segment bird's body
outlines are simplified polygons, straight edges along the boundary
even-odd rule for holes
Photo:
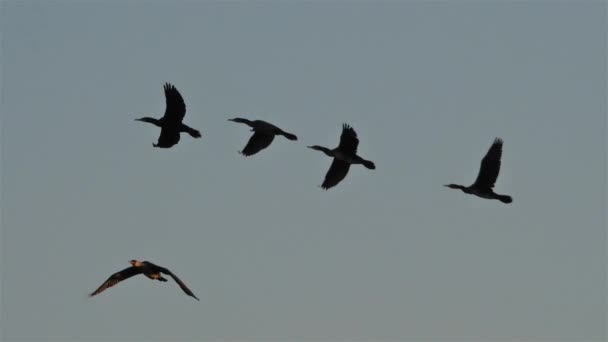
[[[352,164],[361,164],[369,169],[375,169],[375,164],[371,161],[365,159],[356,154],[359,142],[357,135],[353,128],[344,123],[341,135],[339,146],[333,149],[330,149],[319,145],[308,146],[309,148],[320,151],[334,159],[326,175],[321,187],[326,190],[336,185],[345,178]]]
[[[449,184],[444,186],[454,189],[460,189],[465,193],[477,196],[486,199],[495,199],[505,203],[512,203],[512,197],[507,195],[496,194],[493,190],[496,181],[500,171],[503,141],[499,138],[496,138],[488,151],[482,160],[477,178],[473,184],[468,187],[456,184]]]
[[[186,112],[186,107],[183,99],[181,95],[175,87],[169,83],[165,83],[164,90],[166,101],[166,108],[164,116],[159,119],[148,117],[141,118],[135,120],[153,124],[162,129],[157,144],[153,144],[154,147],[169,148],[178,143],[180,139],[180,133],[187,133],[194,138],[200,138],[201,134],[199,131],[184,124],[182,122]]]
[[[345,153],[341,150],[337,148],[333,150],[333,157],[349,164],[361,164],[365,166],[366,164],[369,165],[368,169],[375,169],[375,165],[371,165],[374,163],[370,163],[366,160],[357,155],[352,155]]]
[[[91,297],[96,295],[124,280],[139,274],[142,274],[152,280],[157,280],[163,282],[168,281],[161,275],[163,274],[168,275],[175,280],[183,291],[188,295],[198,300],[198,299],[177,276],[167,269],[147,261],[130,260],[132,266],[115,273],[112,275],[100,286],[94,292],[89,295]]]
[[[255,154],[268,147],[273,142],[275,135],[281,135],[290,140],[297,140],[297,136],[293,134],[286,132],[274,125],[261,120],[250,120],[241,118],[228,119],[233,122],[242,123],[248,125],[254,133],[249,140],[247,144],[240,153],[247,157]]]

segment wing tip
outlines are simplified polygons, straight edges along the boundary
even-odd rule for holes
[[[324,184],[319,185],[318,187],[326,191],[333,187],[334,186],[336,185],[331,185],[331,186],[324,183]]]
[[[169,92],[175,93],[179,93],[177,89],[172,83],[166,82],[164,84],[164,90],[166,93]]]

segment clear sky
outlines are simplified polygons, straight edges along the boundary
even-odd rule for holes
[[[604,1],[518,2],[442,1],[341,2],[65,1],[6,1],[1,2],[1,337],[3,341],[501,341],[513,340],[606,341],[606,79],[607,7]],[[342,122],[350,123],[360,135],[359,154],[376,163],[376,171],[354,166],[344,181],[328,192],[318,188],[332,160],[306,145],[337,146]],[[185,137],[171,150],[153,149],[160,130],[134,118],[163,115],[165,103],[162,84],[173,82],[187,103],[186,123],[202,131],[203,139]],[[495,137],[504,138],[503,166],[495,191],[513,196],[512,205],[481,199],[442,186],[448,183],[471,184],[476,177],[480,161]],[[185,281],[201,301],[185,296],[174,282],[160,283],[137,276],[91,299],[86,295],[134,258],[167,266]],[[249,159],[238,154],[251,134],[246,126],[226,121],[235,116],[264,119],[298,135],[297,143],[278,137],[269,148]]]

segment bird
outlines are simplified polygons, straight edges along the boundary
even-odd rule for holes
[[[500,171],[503,142],[503,140],[496,137],[491,146],[486,154],[482,159],[478,175],[474,183],[467,187],[456,184],[448,184],[443,186],[453,189],[460,189],[465,193],[474,195],[486,199],[495,199],[500,201],[503,203],[512,203],[512,197],[507,195],[496,194],[493,190],[496,181]]]
[[[143,274],[150,279],[163,282],[167,282],[167,279],[162,276],[162,274],[169,275],[180,287],[186,294],[199,300],[185,284],[174,274],[170,270],[147,261],[130,260],[129,262],[132,266],[122,270],[113,274],[101,285],[93,292],[88,297],[92,297],[117,284],[120,282],[139,274]]]
[[[186,107],[183,98],[175,86],[169,83],[164,83],[164,90],[166,101],[166,109],[163,117],[159,119],[148,117],[139,118],[134,120],[153,124],[161,128],[161,132],[157,144],[151,144],[155,147],[164,148],[170,148],[179,142],[181,132],[187,133],[194,138],[201,138],[201,132],[182,123],[184,117],[186,112]]]
[[[276,135],[281,135],[290,140],[293,141],[297,140],[297,136],[291,133],[286,132],[274,125],[262,120],[250,120],[242,118],[227,119],[233,122],[242,123],[248,125],[254,133],[251,137],[246,145],[240,153],[245,156],[251,156],[268,147],[272,142]]]
[[[359,142],[356,131],[349,125],[344,123],[342,127],[342,131],[338,147],[331,149],[317,145],[309,146],[307,147],[311,149],[321,151],[328,156],[334,158],[321,186],[323,189],[327,190],[335,186],[344,179],[348,172],[351,164],[361,164],[368,169],[374,170],[376,167],[374,163],[357,155],[357,150]]]

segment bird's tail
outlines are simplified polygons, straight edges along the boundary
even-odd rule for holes
[[[199,131],[184,124],[182,124],[181,131],[182,131],[187,133],[194,138],[201,138],[202,135],[201,135],[200,131]]]
[[[496,199],[497,198],[500,201],[504,203],[511,203],[512,201],[512,197],[507,195],[497,195]]]
[[[376,168],[374,163],[372,161],[366,160],[362,160],[362,164],[367,168],[372,170]]]
[[[293,134],[287,132],[281,131],[281,134],[286,138],[293,141],[297,140],[297,136]]]

